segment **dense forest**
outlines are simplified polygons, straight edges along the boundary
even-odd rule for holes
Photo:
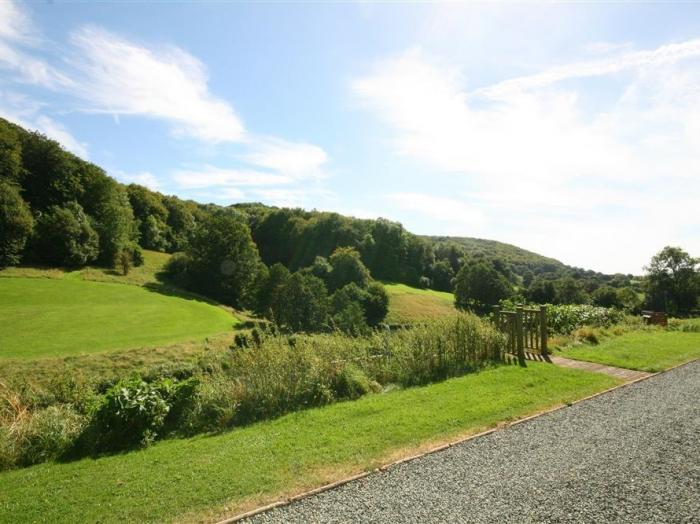
[[[585,303],[639,309],[642,303],[640,280],[630,275],[608,275],[564,265],[560,262],[501,242],[471,238],[417,236],[405,230],[401,224],[384,219],[359,219],[335,213],[273,207],[258,203],[242,203],[226,206],[203,204],[157,193],[139,185],[122,185],[107,175],[103,169],[64,150],[58,143],[0,118],[0,266],[23,263],[73,267],[91,264],[114,266],[125,272],[142,261],[141,248],[174,253],[166,273],[178,284],[231,305],[249,309],[297,329],[316,329],[331,322],[340,325],[356,325],[360,317],[368,327],[380,322],[388,298],[377,281],[399,282],[423,288],[457,292],[456,305],[477,311],[504,299],[545,303]]]

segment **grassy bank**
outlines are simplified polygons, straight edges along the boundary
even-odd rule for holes
[[[700,333],[695,332],[667,331],[659,329],[655,330],[633,331],[617,336],[603,339],[598,345],[585,344],[560,350],[557,353],[568,358],[593,362],[608,365],[651,372],[657,372],[700,357]]]
[[[187,340],[194,340],[230,330],[236,321],[232,315],[221,308],[199,301],[161,294],[142,287],[93,282],[67,276],[61,278],[0,278],[0,358],[35,358],[99,352],[127,348],[167,344]]]
[[[51,463],[0,474],[0,522],[52,521],[57,522],[97,521],[104,522],[194,520],[209,520],[285,493],[295,492],[372,467],[433,442],[482,429],[596,392],[616,384],[615,380],[606,376],[556,368],[548,364],[532,363],[527,369],[505,366],[423,387],[400,390],[300,412],[217,435],[162,442],[142,451],[63,464]]]
[[[388,315],[386,321],[391,324],[400,324],[426,320],[455,314],[454,301],[454,295],[450,293],[426,289],[415,288],[403,284],[383,283],[390,299]]]

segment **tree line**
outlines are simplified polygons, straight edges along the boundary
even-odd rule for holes
[[[361,264],[370,280],[402,282],[413,286],[457,293],[456,306],[479,311],[503,298],[544,303],[591,303],[637,310],[644,305],[659,309],[663,306],[680,313],[692,310],[697,304],[695,265],[687,278],[676,262],[662,270],[653,261],[646,281],[630,275],[606,275],[573,267],[507,244],[482,239],[417,236],[405,230],[401,224],[384,219],[371,220],[348,217],[335,213],[271,207],[256,203],[222,206],[203,204],[161,194],[138,185],[121,185],[96,166],[64,150],[57,142],[0,119],[0,266],[28,263],[75,267],[93,263],[118,268],[125,272],[142,262],[141,248],[180,254],[172,258],[167,273],[181,285],[236,307],[249,307],[263,315],[283,319],[291,325],[299,323],[280,309],[284,301],[271,301],[275,308],[258,305],[261,289],[270,289],[269,278],[285,280],[284,288],[300,297],[321,296],[321,282],[328,299],[321,309],[327,312],[307,315],[308,319],[323,318],[338,323],[362,311],[369,326],[375,321],[365,306],[369,299],[355,300],[357,308],[338,307],[341,298],[330,298],[351,282],[362,292],[345,290],[344,295],[358,296],[377,286],[350,281],[338,286],[336,265],[351,252],[354,263]],[[290,274],[288,280],[282,279],[282,267]],[[684,279],[685,284],[674,283],[676,278]],[[684,258],[674,252],[673,260]]]

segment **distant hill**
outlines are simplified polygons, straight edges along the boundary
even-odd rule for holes
[[[493,240],[468,237],[430,236],[423,236],[434,244],[452,242],[462,246],[470,257],[477,257],[482,256],[504,260],[508,262],[515,273],[522,276],[529,271],[535,274],[563,274],[575,269],[555,259],[538,254],[513,245]]]

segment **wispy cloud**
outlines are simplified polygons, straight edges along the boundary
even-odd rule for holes
[[[321,170],[328,159],[326,152],[318,146],[302,142],[292,142],[275,138],[264,138],[256,141],[252,146],[252,151],[242,158],[248,163],[260,167],[272,170],[296,179],[313,178],[323,177],[325,173]]]
[[[162,184],[158,177],[152,173],[147,171],[143,171],[134,173],[129,173],[119,170],[113,170],[108,173],[121,182],[127,184],[136,184],[144,186],[152,190],[157,191],[162,190]]]
[[[39,85],[51,89],[56,89],[71,85],[71,81],[67,76],[48,64],[45,60],[35,57],[32,52],[42,41],[27,12],[12,1],[1,1],[0,6],[0,47],[0,68],[12,71],[19,82]]]
[[[177,170],[172,177],[179,187],[189,189],[204,188],[248,186],[260,186],[283,185],[291,183],[293,179],[288,176],[251,170],[233,169],[218,168],[210,165],[206,165],[198,169]]]
[[[215,142],[240,141],[244,134],[244,126],[230,104],[212,94],[208,88],[205,68],[201,62],[184,50],[171,46],[155,49],[137,44],[98,27],[86,27],[72,34],[72,42],[80,51],[79,57],[72,59],[72,64],[82,77],[77,93],[87,104],[86,110],[113,114],[134,115],[163,119],[171,123],[175,133]]]
[[[624,52],[600,60],[566,65],[480,87],[469,87],[461,68],[416,48],[377,63],[371,74],[352,82],[356,98],[391,128],[391,144],[396,153],[422,162],[427,168],[465,181],[464,204],[482,211],[485,227],[465,229],[465,233],[493,236],[565,258],[569,262],[601,268],[612,268],[581,247],[587,244],[610,254],[616,267],[637,268],[665,243],[677,242],[699,251],[698,239],[678,233],[689,223],[700,225],[691,202],[700,196],[700,185],[695,166],[700,165],[700,40],[691,40],[644,51]],[[594,81],[603,83],[606,98],[591,98],[587,87]],[[427,202],[425,195],[406,200],[416,207],[438,208],[441,204],[418,206],[420,200]],[[640,241],[623,248],[619,238],[634,238]],[[440,198],[439,183],[426,192]]]
[[[463,201],[451,198],[437,197],[422,193],[410,193],[400,192],[387,195],[387,197],[397,205],[400,209],[419,213],[426,216],[442,221],[446,221],[459,224],[467,224],[471,227],[478,227],[482,225],[484,221],[484,217],[482,211],[474,206],[470,206]]]
[[[241,199],[249,192],[277,190],[272,195],[279,201],[298,201],[299,186],[305,181],[317,181],[327,176],[328,155],[320,146],[302,141],[288,141],[279,137],[255,134],[248,131],[231,104],[211,91],[205,65],[190,53],[174,45],[162,45],[136,41],[94,25],[84,26],[71,33],[68,44],[62,48],[62,59],[56,68],[42,58],[46,45],[23,5],[7,1],[0,4],[0,66],[14,71],[13,81],[21,83],[31,82],[61,93],[67,103],[61,110],[112,115],[118,123],[121,116],[148,118],[167,123],[173,135],[184,139],[189,138],[210,144],[235,143],[241,152],[231,161],[230,154],[225,157],[229,166],[217,167],[209,164],[175,170],[162,180],[146,171],[137,173],[113,172],[121,181],[139,183],[155,189],[171,186],[184,191],[193,190],[209,199]],[[45,115],[51,108],[23,96],[0,104],[0,113],[27,127],[40,130],[83,157],[87,152],[86,145],[73,137],[62,124]]]
[[[26,128],[37,130],[52,139],[57,141],[66,149],[84,158],[88,157],[88,145],[80,141],[71,134],[65,126],[42,113],[43,105],[28,98],[24,95],[8,91],[0,90],[0,116],[10,120]]]
[[[503,93],[541,87],[566,80],[614,74],[629,69],[636,69],[648,67],[657,67],[675,63],[684,59],[700,56],[700,38],[683,42],[664,45],[652,50],[629,52],[604,60],[575,63],[547,70],[541,73],[509,79],[479,91],[485,96],[502,96]]]

